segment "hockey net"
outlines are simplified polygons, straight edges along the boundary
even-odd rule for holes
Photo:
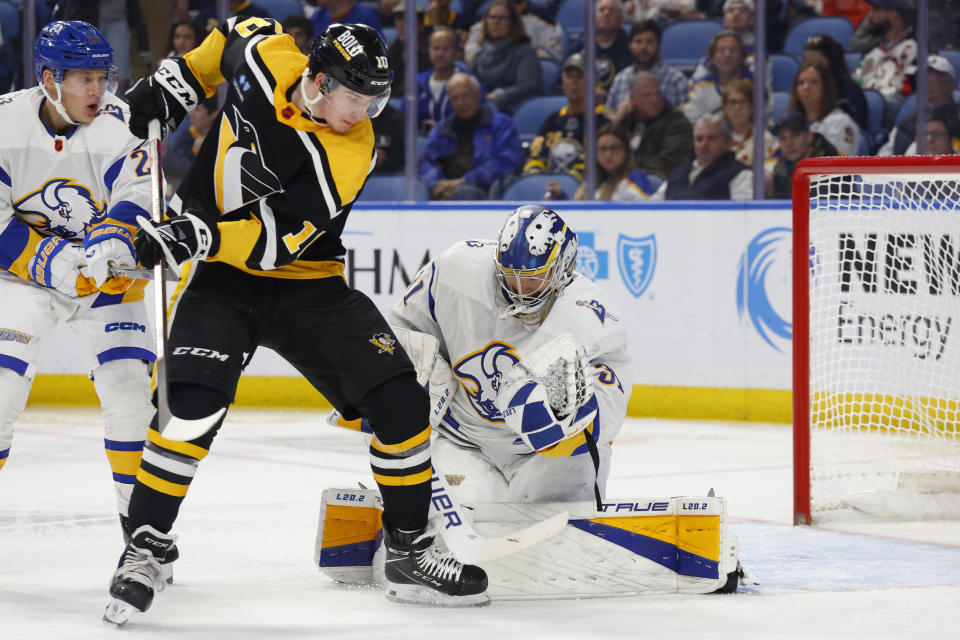
[[[794,332],[794,522],[802,524],[865,513],[878,517],[923,518],[960,517],[960,158],[944,157],[821,158],[802,161],[795,174],[793,189],[794,229],[793,266]]]

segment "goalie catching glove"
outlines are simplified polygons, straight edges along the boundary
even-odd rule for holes
[[[570,334],[561,334],[522,359],[508,371],[501,382],[495,402],[507,425],[518,434],[534,451],[541,451],[575,435],[588,428],[598,415],[598,404],[592,388],[593,369],[586,357],[585,351]]]
[[[216,252],[219,247],[219,234],[197,216],[188,212],[182,215],[175,216],[162,223],[154,223],[142,216],[137,216],[137,221],[140,225],[134,244],[137,256],[145,267],[151,268],[160,262],[161,258],[165,258],[169,267],[179,276],[180,265],[190,260],[201,260]]]

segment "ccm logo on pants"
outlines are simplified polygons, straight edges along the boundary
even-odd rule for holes
[[[222,354],[212,349],[193,347],[176,347],[173,351],[172,355],[192,355],[209,358],[213,358],[222,361],[227,361],[229,357],[229,354]]]
[[[146,333],[146,326],[132,322],[113,322],[105,325],[105,332],[122,331],[138,331]]]

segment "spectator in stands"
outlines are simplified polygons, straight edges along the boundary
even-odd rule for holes
[[[428,54],[433,67],[417,75],[418,91],[418,117],[419,129],[422,135],[428,135],[436,123],[453,113],[446,90],[446,84],[450,77],[458,71],[469,73],[467,65],[458,59],[459,49],[459,36],[455,30],[446,26],[433,27],[429,40]]]
[[[636,73],[642,71],[654,74],[658,79],[663,96],[672,107],[680,107],[686,100],[689,88],[687,79],[682,72],[666,64],[660,57],[661,47],[661,30],[658,24],[651,20],[632,25],[630,33],[629,48],[633,57],[633,64],[616,74],[607,97],[606,106],[611,113],[618,114],[622,108],[627,113],[630,109],[629,105],[624,106],[630,93],[631,77]]]
[[[270,18],[271,14],[264,8],[247,0],[228,0],[228,13],[227,18],[236,16],[242,20],[248,18],[253,17]],[[204,36],[214,29],[220,24],[217,15],[217,3],[213,2],[199,10],[195,19],[197,24],[204,33]]]
[[[375,169],[378,173],[397,172],[403,171],[405,164],[405,120],[403,112],[395,108],[388,103],[377,117],[371,120],[374,134],[377,156]]]
[[[956,88],[955,70],[948,60],[938,55],[929,55],[928,60],[927,95],[926,107],[931,115],[935,111],[940,111],[939,115],[949,123],[957,123],[953,126],[960,125],[958,104],[953,97],[953,93]],[[903,155],[907,153],[907,148],[914,142],[916,129],[916,109],[914,108],[893,128],[887,141],[878,151],[878,155]]]
[[[797,112],[805,117],[812,132],[821,134],[843,155],[857,155],[861,136],[860,128],[846,112],[841,109],[837,102],[836,89],[831,75],[827,68],[813,63],[806,62],[801,65],[792,85],[787,111]]]
[[[960,137],[958,137],[957,123],[946,118],[942,110],[935,110],[927,122],[926,130],[927,142],[926,155],[951,155],[960,153]],[[917,155],[917,146],[915,140],[907,149],[905,155]]]
[[[704,19],[706,15],[697,9],[698,0],[628,0],[624,4],[624,9],[629,22],[636,23],[648,20],[654,20],[661,24],[667,24],[681,20]]]
[[[393,19],[393,11],[396,5],[398,4],[403,0],[378,0],[376,12],[381,25],[392,25]]]
[[[755,12],[753,0],[726,0],[723,5],[723,28],[733,31],[739,35],[745,47],[748,57],[754,54],[754,38]]]
[[[598,0],[595,9],[596,30],[595,45],[596,87],[598,101],[606,101],[615,75],[633,64],[634,58],[629,46],[630,38],[623,29],[624,21],[623,9],[620,0]]]
[[[873,49],[883,41],[883,35],[886,29],[885,24],[879,24],[873,20],[871,15],[874,11],[873,0],[867,0],[868,10],[866,15],[859,23],[855,23],[857,27],[852,35],[850,41],[847,45],[846,50],[863,54]],[[876,6],[877,11],[885,11],[886,9],[880,6]]]
[[[738,79],[727,84],[723,93],[723,113],[731,130],[732,138],[731,148],[737,160],[749,167],[753,168],[754,148],[754,141],[753,137],[754,129],[754,86],[751,80],[745,79]],[[776,140],[770,132],[764,129],[764,164],[771,172],[776,161],[773,155],[776,151]]]
[[[168,52],[167,57],[181,57],[186,53],[196,47],[201,42],[201,35],[196,25],[193,21],[188,19],[175,21],[171,26],[167,47]]]
[[[664,100],[657,76],[647,71],[639,71],[630,78],[630,93],[628,101],[632,108],[626,115],[621,111],[614,115],[612,122],[628,132],[635,165],[643,171],[656,172],[665,176],[682,163],[693,150],[693,127],[684,115]]]
[[[872,0],[873,9],[870,14],[869,18],[877,30],[882,32],[881,42],[864,55],[854,75],[854,79],[865,89],[873,89],[879,91],[884,97],[886,104],[884,123],[887,128],[891,126],[901,103],[911,90],[907,76],[908,69],[916,65],[917,43],[913,36],[913,30],[911,23],[913,12],[906,0]]]
[[[585,95],[584,62],[582,54],[576,53],[568,57],[564,65],[561,77],[563,92],[567,99],[567,106],[547,116],[530,146],[529,155],[523,169],[523,175],[530,175],[540,173],[568,173],[580,181],[584,179],[585,157],[583,144],[585,120]],[[597,130],[609,121],[604,105],[596,105],[595,120]]]
[[[425,25],[429,27],[446,26],[456,30],[460,37],[465,38],[470,26],[466,20],[465,16],[451,9],[451,0],[431,0],[425,11]]]
[[[394,7],[393,23],[396,33],[396,39],[388,45],[388,54],[391,68],[395,74],[391,87],[392,95],[403,96],[405,91],[405,76],[406,70],[405,57],[406,43],[405,3],[400,3]],[[417,28],[418,32],[417,41],[417,74],[429,69],[431,65],[429,57],[429,35],[424,23],[425,10],[418,5],[416,9]]]
[[[834,156],[838,155],[836,148],[820,134],[810,131],[807,121],[800,113],[788,112],[774,126],[773,131],[777,138],[779,147],[779,158],[773,172],[772,178],[766,180],[766,192],[769,197],[781,199],[792,197],[792,180],[795,167],[803,158],[814,157]]]
[[[823,34],[815,34],[807,38],[804,45],[802,62],[812,62],[825,67],[829,70],[837,89],[838,103],[842,109],[848,113],[861,128],[866,128],[868,123],[868,107],[862,88],[850,77],[842,46],[830,36]]]
[[[627,201],[640,201],[650,199],[655,191],[646,173],[635,167],[629,145],[629,136],[625,130],[608,123],[597,130],[597,162],[599,170],[597,187],[594,196],[596,200]],[[583,199],[583,186],[576,194],[576,199]]]
[[[549,11],[538,4],[524,0],[505,0],[514,10],[523,29],[538,57],[559,62],[563,55],[563,29],[555,23]],[[479,52],[487,36],[489,8],[482,19],[471,26],[465,46],[465,54],[467,61],[472,61]],[[511,16],[511,26],[514,20]]]
[[[746,49],[739,35],[729,30],[724,30],[715,35],[710,41],[707,51],[708,65],[707,74],[695,79],[685,102],[682,107],[683,112],[691,122],[697,122],[704,115],[712,113],[720,109],[722,105],[722,89],[729,82],[736,79],[753,79],[752,73],[748,69],[746,63]]]
[[[455,114],[437,124],[429,136],[420,165],[420,177],[430,190],[430,198],[437,200],[464,200],[487,199],[490,188],[496,183],[520,168],[524,153],[520,138],[510,116],[495,111],[487,104],[481,104],[482,91],[478,80],[469,74],[455,73],[447,83],[447,93]]]
[[[193,162],[204,140],[219,112],[218,100],[216,95],[200,102],[198,106],[188,113],[188,117],[166,140],[162,160],[164,176],[168,184],[168,189],[175,190]]]
[[[311,21],[304,16],[299,14],[295,14],[285,18],[282,22],[283,31],[292,37],[298,49],[307,55],[313,39],[313,27]]]
[[[487,92],[486,98],[501,112],[511,113],[525,100],[541,93],[541,70],[540,63],[525,31],[516,7],[508,0],[494,0],[485,13],[479,50],[469,63],[471,72],[477,77]]]
[[[355,0],[317,0],[318,9],[310,16],[313,27],[313,32],[319,35],[332,23],[355,23],[366,24],[382,34],[382,25],[375,10]],[[396,69],[391,63],[391,67],[396,71]]]
[[[684,199],[697,200],[750,200],[753,195],[753,173],[748,167],[736,159],[731,149],[732,133],[723,115],[718,113],[702,115],[694,127],[694,154],[683,164],[672,171],[654,197],[672,200]]]
[[[929,34],[931,48],[936,51],[960,49],[960,1],[954,0],[942,0],[928,3],[929,13]]]

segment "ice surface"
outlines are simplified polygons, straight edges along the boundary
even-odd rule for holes
[[[18,422],[11,454],[0,480],[0,638],[155,638],[199,639],[312,638],[387,640],[437,638],[455,640],[637,638],[871,638],[960,638],[954,615],[960,596],[960,522],[882,522],[854,519],[814,528],[791,526],[791,440],[788,426],[631,419],[616,441],[609,497],[705,494],[710,487],[728,498],[732,529],[740,537],[742,561],[763,583],[730,596],[652,596],[599,600],[496,603],[482,610],[421,608],[390,603],[375,589],[343,589],[318,572],[311,562],[322,487],[372,485],[365,447],[356,435],[324,425],[321,412],[233,410],[197,475],[177,523],[181,558],[176,565],[176,583],[158,595],[153,607],[117,631],[101,621],[109,578],[122,548],[98,412],[89,408],[30,408]]]

